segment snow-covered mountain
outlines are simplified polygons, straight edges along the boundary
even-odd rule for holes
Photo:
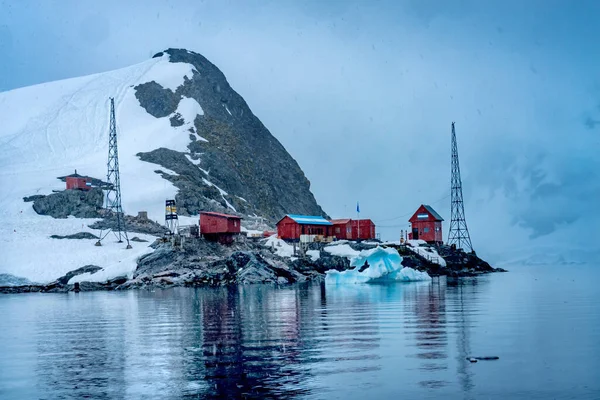
[[[104,270],[94,275],[95,281],[133,271],[137,257],[150,251],[146,243],[135,243],[133,249],[126,251],[112,240],[101,247],[93,247],[93,240],[51,239],[50,235],[67,235],[79,232],[97,233],[88,227],[95,219],[74,218],[58,219],[37,214],[25,197],[64,189],[64,182],[56,178],[70,174],[76,169],[79,174],[105,179],[108,147],[109,97],[115,97],[123,209],[127,214],[136,215],[138,211],[147,211],[150,219],[161,223],[164,219],[164,199],[176,198],[180,213],[192,217],[202,210],[224,211],[244,215],[260,215],[273,222],[287,212],[325,215],[310,191],[309,182],[296,162],[253,114],[244,100],[230,87],[221,71],[201,55],[181,49],[169,49],[142,63],[114,71],[27,87],[0,94],[0,117],[3,122],[0,132],[0,272],[40,282],[49,281],[71,270],[90,264],[101,266]],[[152,237],[139,234],[140,238],[152,241]]]

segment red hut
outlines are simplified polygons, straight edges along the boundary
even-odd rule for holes
[[[352,220],[352,240],[364,240],[375,239],[376,236],[375,231],[375,225],[372,220],[368,219],[362,219],[358,220]]]
[[[200,212],[200,232],[202,236],[208,240],[217,241],[224,244],[231,243],[235,235],[241,233],[241,218],[237,216],[213,212]]]
[[[91,185],[91,180],[90,178],[79,175],[75,169],[75,173],[65,177],[66,181],[66,190],[90,190],[92,186]]]
[[[412,228],[408,235],[410,239],[416,240],[420,239],[430,243],[441,244],[443,243],[442,230],[442,223],[443,219],[430,205],[421,205],[415,213],[409,220],[411,224]]]
[[[309,216],[288,214],[277,223],[277,229],[278,237],[285,240],[299,240],[301,235],[318,235],[326,237],[331,236],[331,233],[333,224],[324,218],[319,216]]]
[[[332,235],[338,239],[352,239],[352,219],[335,219],[330,221],[333,225],[333,231]]]

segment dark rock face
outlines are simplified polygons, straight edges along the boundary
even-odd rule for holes
[[[59,235],[51,235],[50,237],[54,239],[98,239],[98,237],[88,232],[79,232],[79,233],[68,235],[63,236]]]
[[[57,279],[56,282],[61,285],[66,285],[70,279],[74,277],[75,276],[80,275],[85,273],[89,273],[93,274],[98,271],[102,269],[101,267],[94,265],[87,265],[85,266],[80,268],[69,272],[63,276]]]
[[[287,213],[326,215],[316,201],[310,190],[310,183],[296,162],[252,112],[242,97],[232,89],[221,71],[201,55],[181,49],[167,49],[171,62],[180,62],[192,64],[196,70],[191,79],[185,78],[184,83],[174,92],[153,82],[135,86],[136,96],[142,106],[154,117],[164,117],[172,114],[183,97],[194,98],[201,106],[205,115],[197,115],[194,123],[196,133],[208,141],[192,140],[188,147],[192,157],[199,156],[202,168],[210,172],[210,176],[176,170],[178,166],[185,170],[183,161],[171,157],[156,158],[139,156],[146,161],[155,162],[180,174],[181,178],[172,182],[181,190],[191,195],[184,178],[197,182],[200,175],[227,192],[234,200],[238,195],[248,201],[245,205],[227,200],[235,207],[246,213],[254,212],[275,222]],[[188,196],[180,196],[177,200],[177,206],[191,212],[198,207],[208,210],[221,211],[223,200],[219,194],[197,192],[193,205],[181,201]],[[177,117],[170,122],[179,124]],[[198,168],[188,161],[191,167]],[[199,197],[206,197],[202,202]]]
[[[155,171],[160,174],[165,179],[173,183],[179,190],[175,198],[178,208],[179,215],[191,215],[208,210],[227,213],[231,212],[225,201],[226,200],[235,207],[236,211],[245,215],[256,210],[248,206],[248,204],[237,197],[229,195],[221,195],[220,191],[213,186],[207,185],[202,179],[207,177],[200,169],[186,158],[184,154],[168,149],[160,148],[149,152],[136,154],[141,160],[164,166],[164,167],[177,173],[179,175],[172,175],[159,170]]]
[[[99,211],[103,203],[103,191],[97,187],[87,191],[75,190],[67,190],[51,194],[43,197],[39,197],[34,200],[33,208],[38,214],[51,216],[55,218],[66,218],[70,215],[81,218],[95,218],[99,217]]]
[[[127,232],[133,232],[158,236],[164,235],[167,231],[167,228],[151,220],[125,215],[125,228]],[[113,229],[117,229],[117,220],[116,215],[111,211],[105,209],[99,210],[99,217],[105,218],[90,225],[89,226],[90,228],[100,230]]]
[[[159,84],[153,81],[136,86],[136,96],[141,105],[148,113],[157,118],[165,117],[171,114],[176,110],[181,97],[170,90],[164,88]]]

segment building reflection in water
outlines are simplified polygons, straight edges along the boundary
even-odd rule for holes
[[[299,366],[299,358],[303,345],[300,339],[300,313],[302,297],[297,295],[297,290],[273,290],[273,288],[254,285],[252,286],[233,286],[201,291],[200,308],[198,315],[202,317],[202,352],[191,359],[189,367],[192,373],[201,372],[196,364],[202,365],[202,378],[207,384],[202,393],[204,397],[220,398],[255,397],[263,398],[282,397],[292,397],[302,394],[308,394],[308,389],[302,389],[301,383],[309,379],[309,371]]]
[[[446,287],[444,279],[435,278],[430,284],[418,284],[403,292],[406,306],[412,308],[405,313],[406,318],[405,325],[414,336],[417,353],[412,356],[420,360],[419,375],[423,378],[419,382],[420,386],[431,388],[440,388],[446,386],[449,382],[438,378],[440,371],[448,370],[448,331],[446,309]]]
[[[473,378],[473,371],[467,358],[473,356],[471,352],[471,339],[470,335],[471,321],[470,317],[476,310],[478,299],[479,290],[478,286],[479,282],[476,278],[464,278],[458,279],[448,279],[447,286],[448,294],[456,299],[451,310],[456,317],[455,323],[457,330],[457,348],[458,352],[456,357],[458,378],[461,389],[467,398],[472,398],[472,391],[474,387]]]

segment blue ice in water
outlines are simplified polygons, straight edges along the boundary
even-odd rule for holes
[[[352,258],[350,265],[355,268],[340,272],[335,270],[326,271],[326,284],[343,284],[374,283],[400,281],[410,282],[411,281],[428,281],[432,279],[426,272],[422,272],[409,268],[403,268],[401,263],[402,259],[397,250],[390,248],[385,248],[377,247],[373,249],[361,251],[359,255]],[[365,265],[366,261],[369,267],[360,272],[361,267]]]

